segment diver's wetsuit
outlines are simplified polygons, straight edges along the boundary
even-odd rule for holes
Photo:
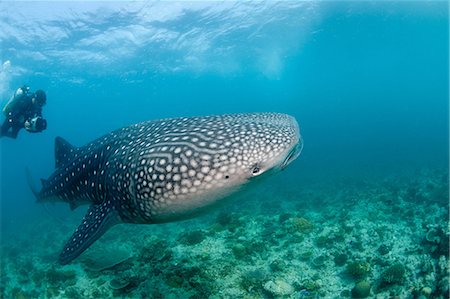
[[[13,99],[5,106],[4,111],[6,118],[4,122],[1,127],[1,132],[0,137],[7,136],[5,137],[16,138],[20,129],[25,128],[25,121],[37,116],[42,117],[42,107],[33,103],[32,99],[33,97],[33,93],[30,93],[26,87],[22,87],[17,90],[15,94]]]

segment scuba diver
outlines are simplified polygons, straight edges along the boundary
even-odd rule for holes
[[[30,88],[28,86],[24,86],[17,89],[12,98],[8,102],[3,109],[3,112],[6,117],[6,119],[2,125],[0,137],[4,136],[12,138],[16,138],[20,129],[24,128],[29,132],[34,133],[41,132],[47,128],[47,121],[42,116],[42,108],[46,103],[46,93],[42,90],[38,90],[34,93],[30,92]]]

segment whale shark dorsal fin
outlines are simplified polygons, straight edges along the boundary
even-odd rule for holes
[[[121,222],[118,212],[111,206],[110,202],[106,202],[98,205],[91,205],[81,223],[74,233],[66,243],[59,257],[59,261],[62,265],[67,264],[77,257],[106,232],[112,226]]]
[[[55,138],[55,168],[59,168],[63,165],[64,165],[71,160],[74,156],[77,149],[77,148],[73,146],[63,138],[59,136]]]

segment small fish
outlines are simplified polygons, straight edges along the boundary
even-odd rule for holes
[[[82,222],[64,246],[59,258],[60,264],[67,264],[77,257],[108,230],[111,226],[121,223],[153,224],[180,220],[193,217],[220,203],[231,194],[261,175],[283,169],[299,156],[303,146],[296,120],[289,115],[274,113],[252,113],[197,117],[165,119],[140,123],[114,131],[82,147],[74,147],[60,137],[55,138],[56,171],[46,180],[41,179],[42,187],[40,191],[33,190],[38,202],[59,201],[67,202],[73,210],[84,203],[90,206]]]

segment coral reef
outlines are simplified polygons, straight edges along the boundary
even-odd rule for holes
[[[310,233],[313,229],[314,227],[312,223],[308,220],[302,217],[295,217],[291,219],[291,224],[290,231],[294,232],[296,231],[302,233]]]
[[[336,266],[344,266],[347,261],[347,255],[343,253],[338,253],[334,255],[334,261]]]
[[[349,180],[316,183],[299,187],[288,182],[282,189],[255,190],[250,196],[239,198],[229,208],[198,218],[183,222],[146,226],[118,225],[70,265],[62,266],[55,263],[59,248],[47,244],[60,244],[76,223],[63,226],[54,225],[52,219],[43,218],[36,224],[25,226],[3,237],[0,274],[0,290],[2,298],[253,298],[428,298],[444,299],[449,297],[448,216],[448,195],[442,192],[444,186],[448,186],[441,172],[435,171],[409,176],[357,181]],[[273,203],[263,204],[264,199]],[[33,251],[25,250],[33,245]]]
[[[128,287],[131,283],[130,279],[126,278],[115,278],[110,281],[109,285],[111,289],[118,291],[118,290],[122,290]]]
[[[206,237],[205,233],[203,231],[199,230],[194,230],[196,231],[192,231],[188,232],[180,237],[180,241],[182,244],[189,245],[191,246],[202,242]]]
[[[370,264],[366,262],[360,261],[352,261],[347,264],[346,269],[346,273],[350,276],[355,279],[358,279],[363,278],[367,276],[370,270]]]
[[[382,284],[396,284],[401,283],[405,274],[405,267],[401,264],[398,263],[391,266],[382,273],[381,280]]]
[[[108,247],[104,252],[96,251],[88,251],[80,258],[80,262],[85,266],[87,270],[96,272],[112,268],[128,260],[132,256],[132,252],[129,249],[121,247]]]
[[[290,295],[294,292],[294,288],[288,283],[285,281],[281,279],[274,279],[276,280],[271,280],[264,284],[264,290],[268,293],[275,297],[285,297]]]
[[[369,282],[364,280],[365,281],[361,281],[355,284],[356,285],[352,288],[351,293],[352,298],[367,298],[370,294],[371,286]]]

